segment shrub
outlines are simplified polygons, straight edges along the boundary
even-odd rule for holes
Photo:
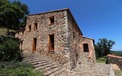
[[[19,68],[11,69],[0,69],[0,76],[43,76],[42,73],[41,73],[38,71],[36,71],[31,68],[17,67]]]
[[[21,54],[21,50],[19,50],[19,42],[16,40],[12,38],[1,36],[0,37],[0,42],[1,40],[0,47],[0,61],[6,61],[17,60],[21,60],[22,59]]]
[[[42,73],[36,70],[34,70],[32,65],[28,63],[22,62],[1,62],[0,65],[0,76],[43,76]]]
[[[13,68],[24,67],[27,68],[25,67],[33,68],[33,65],[29,63],[22,62],[18,62],[12,61],[10,62],[0,62],[0,68],[12,69]]]

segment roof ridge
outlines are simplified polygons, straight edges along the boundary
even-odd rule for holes
[[[56,12],[60,11],[69,10],[69,8],[63,8],[61,9],[53,10],[45,12],[43,12],[35,14],[29,14],[28,16],[38,15],[48,13],[52,12]]]

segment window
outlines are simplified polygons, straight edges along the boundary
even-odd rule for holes
[[[49,36],[49,51],[53,51],[54,49],[54,34],[50,35]]]
[[[31,25],[29,25],[29,31],[31,31]]]
[[[53,24],[54,22],[54,16],[50,17],[50,24]]]
[[[37,23],[35,23],[34,26],[34,30],[38,29],[37,28]]]
[[[83,44],[84,52],[89,52],[88,44]]]
[[[73,39],[75,39],[75,32],[73,32]]]

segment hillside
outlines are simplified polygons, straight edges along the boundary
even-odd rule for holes
[[[7,29],[2,27],[0,29],[0,35],[6,35]],[[9,31],[11,32],[15,32],[15,31],[10,29]]]
[[[111,53],[119,56],[122,56],[122,50],[118,50],[120,51],[111,51]]]

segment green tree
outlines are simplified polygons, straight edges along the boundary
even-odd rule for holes
[[[7,33],[9,33],[9,28],[15,29],[25,25],[25,19],[28,14],[29,14],[28,7],[26,4],[22,4],[20,1],[16,0],[12,2],[11,2],[7,0],[0,0],[0,24],[2,27],[6,27],[8,29]]]
[[[112,48],[115,43],[115,41],[109,40],[106,39],[106,38],[102,38],[98,40],[100,41],[96,43],[98,44],[95,45],[96,52],[98,56],[104,56],[108,54],[110,54],[110,52]]]

